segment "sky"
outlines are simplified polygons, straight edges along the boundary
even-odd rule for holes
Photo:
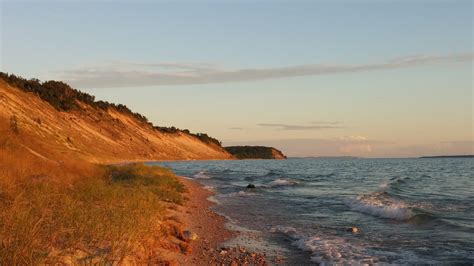
[[[474,154],[473,91],[473,1],[338,0],[334,1],[57,1],[0,1],[0,71],[12,73],[28,78],[63,80],[76,88],[94,95],[99,99],[124,104],[146,116],[156,125],[186,128],[194,132],[205,132],[221,140],[224,145],[270,145],[281,149],[289,156],[413,157],[425,155],[456,154]]]

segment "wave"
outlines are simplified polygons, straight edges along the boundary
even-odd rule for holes
[[[312,252],[311,261],[318,264],[323,265],[343,264],[354,265],[371,264],[379,262],[377,258],[364,254],[364,247],[349,243],[344,237],[318,235],[306,236],[300,234],[294,227],[279,226],[270,228],[270,232],[284,234],[292,239],[292,245],[302,250]]]
[[[386,182],[381,183],[376,191],[371,193],[358,196],[352,199],[346,200],[345,203],[351,210],[383,218],[405,221],[414,218],[417,214],[411,209],[415,206],[409,206],[404,202],[390,197],[388,191],[394,188],[398,189],[399,186],[409,180],[409,177],[395,177]]]
[[[282,233],[287,235],[293,238],[298,238],[298,234],[297,230],[293,227],[285,226],[273,226],[269,231],[273,233]]]
[[[255,179],[255,177],[253,176],[245,176],[244,179],[246,181],[253,182]]]
[[[274,170],[269,170],[265,175],[264,173],[263,177],[268,177],[280,175],[283,174],[279,171]]]
[[[331,173],[327,174],[317,174],[312,177],[317,177],[315,178],[320,177],[331,177],[335,175],[335,173]]]
[[[216,192],[216,191],[215,187],[207,185],[203,187],[205,189],[212,192]]]
[[[286,186],[291,186],[296,185],[300,182],[291,179],[277,178],[277,179],[271,182],[270,185],[271,187]]]
[[[418,225],[425,224],[432,221],[437,220],[436,217],[430,214],[426,213],[418,213],[408,219],[408,222],[414,224]]]
[[[226,194],[221,194],[220,196],[224,198],[239,196],[240,197],[252,196],[256,194],[255,192],[252,192],[248,190],[241,190],[243,191],[234,192]]]
[[[402,185],[408,182],[411,178],[409,177],[395,177],[390,179],[390,182],[387,182],[387,189],[390,188],[397,188],[397,189]]]
[[[360,196],[355,199],[349,200],[345,202],[352,210],[378,217],[400,220],[407,220],[415,216],[415,214],[410,207],[409,207],[404,203],[400,201],[398,202],[395,201],[391,202],[387,200],[381,200],[375,197],[369,196]]]
[[[207,200],[216,204],[221,204],[221,203],[213,194],[211,197],[210,195],[207,199]]]
[[[437,216],[426,209],[431,209],[425,204],[409,204],[401,200],[392,198],[389,193],[385,192],[392,186],[393,182],[388,183],[382,183],[377,191],[369,194],[359,196],[355,198],[346,200],[345,203],[351,210],[367,214],[378,217],[397,220],[419,225],[439,220]],[[401,181],[396,178],[397,183]]]
[[[212,178],[211,175],[210,177],[206,171],[200,171],[192,176],[195,178],[202,179],[208,179]]]
[[[394,188],[398,190],[400,186],[410,180],[410,177],[394,177],[387,181],[385,181],[379,185],[379,189],[376,191],[380,192],[389,191],[387,190],[392,189]]]

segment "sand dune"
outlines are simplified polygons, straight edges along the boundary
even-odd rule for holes
[[[22,137],[30,137],[23,144],[36,153],[47,158],[41,151],[52,149],[59,151],[64,154],[70,154],[91,162],[104,163],[127,161],[162,160],[228,159],[233,157],[219,146],[212,143],[206,143],[191,135],[182,132],[172,133],[161,132],[154,129],[149,125],[128,114],[112,109],[104,110],[79,102],[79,108],[65,112],[59,111],[32,93],[28,93],[15,88],[0,80],[0,119],[6,121],[15,119]]]

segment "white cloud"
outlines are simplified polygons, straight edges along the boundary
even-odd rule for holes
[[[366,137],[362,136],[342,136],[344,137],[340,137],[336,138],[339,140],[348,141],[366,141],[367,139]]]
[[[398,58],[377,63],[359,64],[360,65],[344,64],[329,65],[323,64],[314,64],[298,65],[282,67],[262,68],[227,69],[208,63],[183,63],[169,62],[147,63],[134,63],[118,61],[104,66],[75,69],[62,72],[62,79],[74,86],[81,88],[128,87],[171,85],[202,84],[246,81],[303,76],[309,76],[383,70],[447,63],[455,63],[468,62],[472,63],[473,53],[438,55],[417,55]]]
[[[348,144],[350,145],[346,145],[339,148],[339,150],[341,153],[351,155],[356,154],[363,155],[370,154],[372,151],[372,146],[369,144]]]
[[[331,124],[313,125],[298,125],[290,124],[270,123],[261,123],[256,125],[258,125],[258,126],[271,128],[275,128],[279,130],[316,130],[327,129],[342,128],[339,126],[335,126]]]

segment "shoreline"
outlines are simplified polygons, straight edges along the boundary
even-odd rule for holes
[[[170,211],[169,215],[178,217],[185,229],[197,234],[197,239],[190,242],[188,252],[170,254],[166,259],[178,265],[219,265],[223,264],[228,265],[240,265],[244,264],[257,265],[267,265],[265,254],[261,254],[249,251],[243,246],[227,247],[226,242],[241,236],[241,232],[228,229],[226,225],[229,221],[223,216],[215,212],[210,209],[215,203],[208,200],[209,197],[215,194],[215,193],[206,189],[197,181],[180,176],[178,176],[180,182],[184,184],[187,189],[185,196],[189,199],[175,211]]]

